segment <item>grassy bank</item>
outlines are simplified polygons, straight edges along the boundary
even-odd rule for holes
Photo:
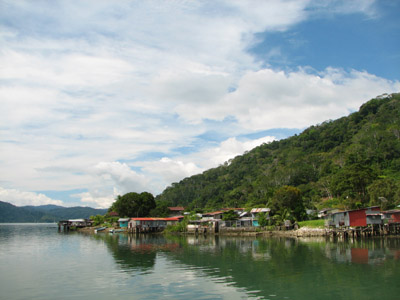
[[[318,228],[325,228],[325,220],[321,219],[317,219],[319,220],[311,220],[298,222],[299,225],[301,229],[301,227]]]

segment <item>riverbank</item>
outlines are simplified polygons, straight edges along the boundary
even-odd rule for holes
[[[304,237],[311,237],[326,236],[330,234],[330,230],[321,228],[302,227],[302,228],[295,230],[272,230],[274,231],[267,230],[237,230],[222,231],[216,234],[218,235],[229,236],[271,236]],[[78,232],[86,234],[95,234],[95,227],[85,227],[83,228],[78,228],[77,231]],[[107,228],[100,232],[103,233],[110,233],[111,228]],[[215,233],[207,233],[213,235]],[[180,232],[176,234],[181,234]],[[182,234],[187,234],[186,232]]]
[[[227,231],[224,230],[219,232],[218,235],[225,236],[253,236],[286,237],[319,237],[331,235],[331,231],[327,229],[321,228],[302,227],[302,228],[295,230],[247,230],[249,231],[239,229],[237,230],[233,230],[231,229]]]

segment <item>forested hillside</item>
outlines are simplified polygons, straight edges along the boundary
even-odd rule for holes
[[[215,209],[222,207],[246,207],[266,205],[277,210],[282,209],[292,201],[297,203],[288,209],[294,210],[297,205],[304,213],[304,208],[312,209],[326,207],[354,208],[369,205],[381,205],[386,209],[400,203],[400,94],[393,94],[371,100],[360,107],[359,111],[334,121],[327,121],[319,125],[310,127],[300,134],[286,139],[262,145],[215,168],[185,179],[167,188],[156,199],[158,204],[181,205],[194,209],[198,208]]]

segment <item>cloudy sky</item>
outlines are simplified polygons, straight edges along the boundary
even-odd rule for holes
[[[0,0],[0,200],[18,205],[56,204],[70,206],[108,207],[119,193],[147,191],[157,195],[170,184],[218,165],[258,145],[293,135],[312,125],[344,116],[358,109],[361,104],[378,95],[400,91],[400,1],[382,0],[252,0],[215,0],[127,1],[86,0],[44,1]]]

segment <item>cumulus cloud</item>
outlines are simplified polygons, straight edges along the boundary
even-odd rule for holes
[[[168,184],[172,182],[177,182],[186,177],[202,172],[204,169],[199,167],[192,162],[184,162],[180,160],[173,159],[166,157],[164,157],[157,161],[145,162],[141,163],[143,170],[149,174],[158,174],[162,179],[162,184],[161,188],[164,188]]]
[[[247,140],[241,141],[236,138],[230,138],[221,142],[217,147],[211,148],[197,154],[196,153],[198,163],[204,168],[207,169],[212,168],[229,161],[229,160],[250,150],[262,144],[271,142],[276,139],[271,136],[266,136],[261,138],[253,140]]]
[[[120,193],[114,188],[114,189],[113,193],[97,190],[92,190],[88,192],[73,194],[70,196],[77,198],[80,202],[85,204],[86,205],[97,208],[109,208]]]
[[[236,90],[231,93],[227,93],[212,104],[212,111],[207,103],[198,103],[195,110],[189,103],[185,103],[185,110],[180,107],[179,112],[184,118],[196,123],[205,118],[223,119],[228,116],[233,116],[237,119],[241,126],[250,130],[260,130],[277,127],[296,128],[301,128],[330,119],[334,119],[346,115],[352,111],[357,110],[362,103],[376,96],[387,92],[391,93],[400,90],[400,82],[388,80],[368,73],[354,70],[348,72],[338,69],[328,68],[321,72],[307,72],[307,68],[290,72],[278,71],[271,69],[263,69],[246,73],[239,81]]]
[[[51,199],[43,194],[31,192],[21,191],[14,189],[7,189],[0,187],[0,199],[1,201],[10,203],[14,205],[19,206],[34,205],[34,206],[51,204],[56,205],[63,205],[64,203],[60,200]]]
[[[94,167],[96,175],[100,176],[105,181],[110,181],[122,193],[131,192],[129,191],[139,192],[143,191],[148,185],[148,181],[144,175],[139,174],[131,169],[127,164],[118,162],[100,162]]]

